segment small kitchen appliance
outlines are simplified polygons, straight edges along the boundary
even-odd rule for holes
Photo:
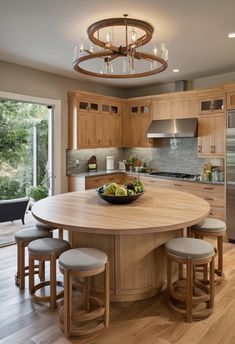
[[[114,157],[112,156],[107,156],[106,159],[106,169],[107,171],[112,170],[114,170]]]

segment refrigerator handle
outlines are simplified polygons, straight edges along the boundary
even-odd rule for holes
[[[231,113],[228,113],[227,116],[227,128],[231,128]]]

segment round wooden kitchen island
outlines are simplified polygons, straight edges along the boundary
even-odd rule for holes
[[[157,190],[149,190],[135,202],[124,205],[116,205],[105,202],[92,190],[62,194],[46,198],[37,202],[32,208],[32,212],[36,219],[42,222],[55,227],[69,230],[69,239],[73,247],[93,247],[103,250],[108,254],[110,263],[110,277],[111,301],[133,301],[150,297],[161,291],[166,286],[166,264],[163,244],[170,239],[182,235],[182,229],[197,223],[209,214],[210,206],[206,201],[196,196],[183,192],[166,189]],[[94,284],[96,290],[100,290],[103,281],[97,278]]]

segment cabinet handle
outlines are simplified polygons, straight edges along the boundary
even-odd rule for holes
[[[98,143],[99,144],[101,144],[101,140],[99,138]]]
[[[209,214],[210,215],[214,215],[211,211]]]
[[[213,187],[204,187],[205,190],[213,190]]]
[[[88,140],[88,144],[91,144],[91,140],[89,138]]]
[[[200,144],[198,147],[198,153],[201,153],[202,151],[202,146]]]
[[[182,184],[174,184],[174,186],[182,186]]]
[[[204,198],[206,200],[211,201],[215,200],[213,198],[205,197]]]
[[[211,153],[215,153],[215,146],[213,144],[211,147]]]

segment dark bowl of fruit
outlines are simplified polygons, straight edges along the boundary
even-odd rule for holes
[[[141,196],[144,194],[144,190],[143,186],[141,182],[137,180],[132,181],[134,182],[127,183],[123,185],[118,185],[115,183],[108,184],[102,186],[97,189],[97,192],[100,198],[101,198],[107,202],[114,204],[127,204],[132,202],[136,200]]]

